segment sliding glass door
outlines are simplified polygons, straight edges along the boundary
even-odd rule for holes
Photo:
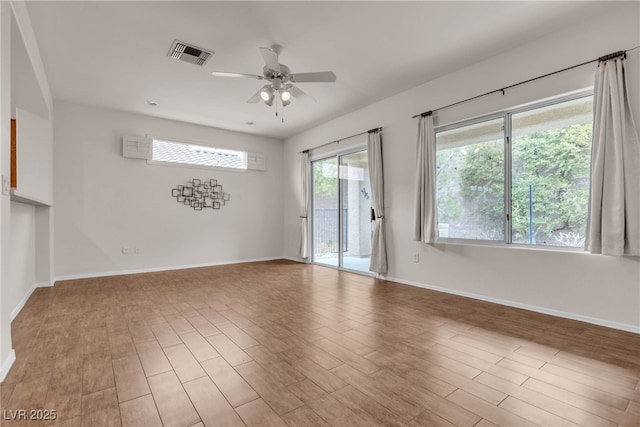
[[[360,150],[318,160],[312,162],[313,208],[312,226],[313,230],[313,262],[356,271],[368,271],[371,249],[372,226],[370,217],[371,207],[371,194],[369,180],[367,150]]]
[[[341,251],[338,250],[340,237],[339,226],[340,221],[339,204],[338,156],[312,162],[313,184],[313,216],[312,220],[313,232],[313,260],[317,263],[339,267],[339,255]]]

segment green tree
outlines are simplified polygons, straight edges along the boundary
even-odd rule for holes
[[[591,125],[584,124],[534,133],[514,138],[512,150],[512,172],[513,240],[519,242],[529,242],[529,190],[531,185],[533,190],[532,205],[533,227],[531,231],[537,243],[563,243],[557,240],[567,233],[579,234],[584,237],[588,206],[589,178],[591,139]]]
[[[575,238],[584,235],[587,213],[590,152],[591,146],[591,125],[585,124],[543,131],[515,137],[512,142],[512,226],[514,242],[529,242],[529,188],[533,187],[533,237],[537,243],[562,244],[562,239],[568,236]],[[464,201],[476,206],[487,232],[500,233],[503,227],[503,206],[504,190],[502,170],[502,143],[492,142],[472,145],[473,155],[464,155],[460,174],[461,192]]]
[[[473,145],[473,152],[464,155],[463,169],[460,176],[463,184],[461,191],[463,198],[476,206],[477,212],[482,219],[483,232],[488,235],[499,236],[503,235],[504,221],[504,169],[503,164],[504,150],[502,141],[493,141]]]
[[[440,150],[436,152],[436,159],[437,171],[436,171],[438,202],[438,217],[440,222],[445,223],[449,223],[458,220],[461,216],[463,211],[458,199],[453,191],[446,191],[457,185],[459,178],[458,167],[461,163],[461,158],[460,153],[455,150]]]
[[[325,163],[324,161],[314,162],[313,165],[313,186],[315,194],[326,197],[336,197],[338,189],[337,176],[327,176],[324,171],[324,165],[335,166],[335,160],[331,163]]]

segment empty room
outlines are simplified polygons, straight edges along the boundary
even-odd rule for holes
[[[308,426],[518,426],[640,426],[640,1],[43,1],[5,0],[0,9],[0,425],[85,427]]]

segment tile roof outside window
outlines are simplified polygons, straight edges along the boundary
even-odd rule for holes
[[[161,140],[153,140],[153,160],[156,161],[177,163],[237,169],[246,169],[246,152],[227,150]]]

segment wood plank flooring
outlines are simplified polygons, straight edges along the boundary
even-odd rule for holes
[[[3,426],[244,426],[395,426],[640,426],[640,335],[610,329],[402,285],[321,267],[284,261],[266,262],[60,282],[55,287],[36,290],[12,325],[17,360],[0,389]],[[18,410],[56,410],[56,420],[11,420]]]

